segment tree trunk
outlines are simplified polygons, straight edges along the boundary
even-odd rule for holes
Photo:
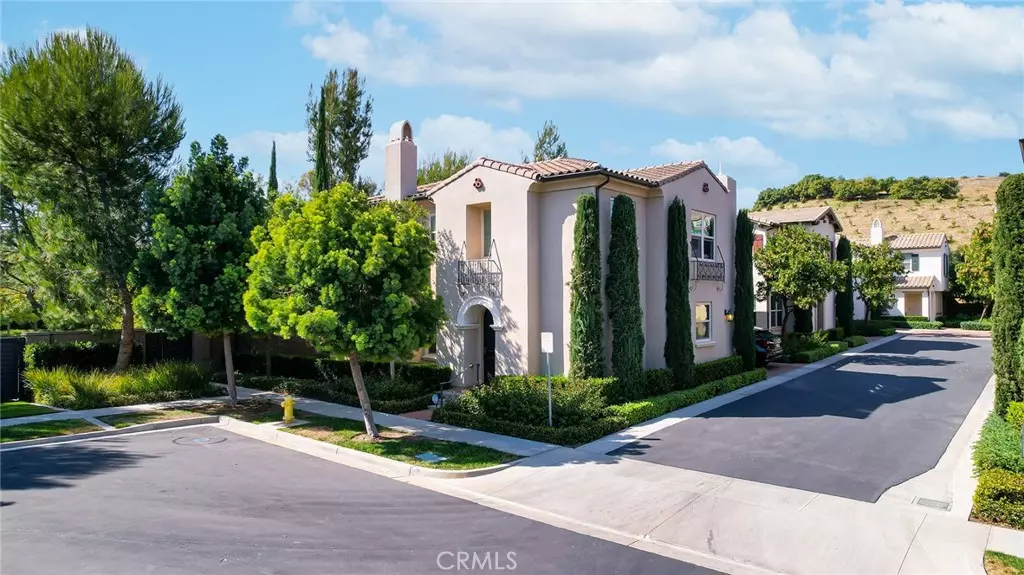
[[[234,405],[237,400],[237,391],[236,380],[234,370],[233,357],[231,339],[231,334],[226,331],[223,335],[224,359],[229,395],[229,404]]]
[[[122,304],[122,320],[121,327],[120,346],[115,366],[115,371],[120,372],[128,368],[131,362],[134,345],[134,318],[133,299],[131,294],[125,286],[118,289],[118,294]]]
[[[379,433],[373,419],[373,414],[369,398],[364,383],[362,375],[360,362],[357,354],[353,353],[349,357],[350,366],[354,382],[362,411],[367,435],[373,439],[379,439]]]
[[[983,310],[979,319],[979,320],[983,320],[984,319],[989,308],[990,303],[986,303],[983,308]]]

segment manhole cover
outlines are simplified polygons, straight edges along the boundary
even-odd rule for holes
[[[172,440],[174,444],[183,445],[202,445],[219,443],[226,441],[227,437],[179,437]]]
[[[950,510],[951,502],[925,498],[918,497],[915,502],[920,505],[937,509],[946,510],[946,511]]]

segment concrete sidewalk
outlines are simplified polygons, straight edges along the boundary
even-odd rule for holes
[[[558,446],[527,440],[378,412],[374,412],[374,420],[379,425],[421,435],[430,438],[482,446],[525,457],[533,456],[559,448]],[[62,411],[53,413],[0,420],[0,427],[59,420],[88,419],[119,414],[171,409],[186,409],[191,406],[228,401],[226,396],[210,398],[74,411]],[[362,421],[363,417],[360,408],[296,397],[295,409],[320,415]],[[284,398],[281,394],[238,386],[238,399],[265,398],[277,402]]]

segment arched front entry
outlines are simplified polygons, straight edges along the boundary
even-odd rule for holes
[[[463,377],[463,382],[470,385],[489,381],[496,375],[497,355],[497,332],[504,330],[499,302],[487,296],[477,295],[465,299],[456,316],[456,327],[462,332],[462,365],[466,368],[472,365],[476,368],[469,370]]]

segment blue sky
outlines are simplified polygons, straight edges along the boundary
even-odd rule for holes
[[[113,34],[151,76],[160,75],[172,85],[186,113],[187,142],[225,134],[236,153],[248,155],[255,171],[266,172],[272,139],[278,142],[280,175],[288,181],[305,171],[304,105],[310,83],[319,83],[330,67],[358,66],[374,99],[375,148],[361,170],[378,181],[382,175],[384,135],[392,122],[412,120],[421,156],[451,148],[514,162],[546,119],[556,122],[572,156],[592,159],[615,169],[701,158],[738,179],[741,205],[750,205],[760,188],[791,183],[808,172],[848,176],[989,175],[1022,169],[1016,138],[1024,136],[1023,3],[715,2],[500,3],[496,2],[313,3],[257,2],[4,2],[0,7],[0,41],[11,47],[32,42],[55,30],[93,26]]]

